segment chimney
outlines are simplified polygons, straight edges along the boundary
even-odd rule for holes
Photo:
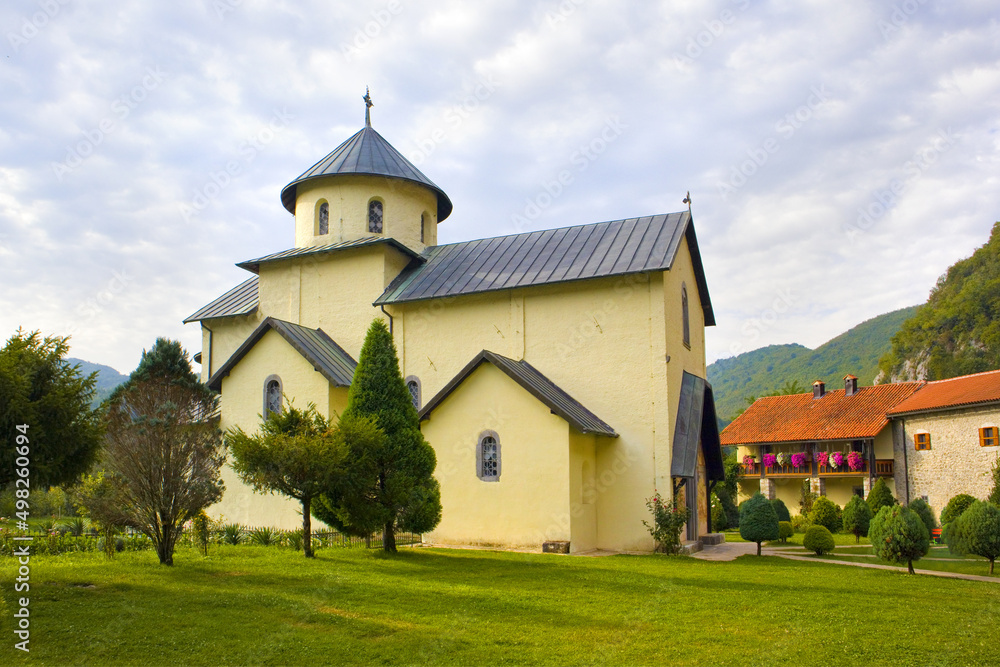
[[[824,381],[818,380],[813,383],[813,398],[816,399],[822,398],[825,394],[825,386]]]
[[[857,393],[858,389],[857,384],[858,377],[852,375],[848,375],[844,377],[845,385],[845,397],[850,397]]]

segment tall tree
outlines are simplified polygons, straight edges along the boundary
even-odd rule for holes
[[[332,486],[314,506],[314,516],[350,534],[367,535],[379,529],[383,531],[383,549],[395,553],[395,531],[424,532],[431,530],[439,523],[441,515],[440,490],[433,474],[437,462],[434,451],[421,434],[417,414],[399,368],[397,353],[390,332],[382,320],[376,319],[368,330],[348,396],[348,404],[342,417],[339,430],[348,448],[343,483]],[[383,438],[373,437],[365,422],[373,424],[382,432]]]
[[[299,501],[302,507],[303,548],[305,557],[314,557],[311,542],[311,519],[312,501],[326,489],[338,482],[337,478],[341,473],[346,446],[342,437],[337,437],[333,425],[318,412],[311,403],[305,411],[296,409],[289,403],[282,412],[272,412],[262,423],[258,432],[250,436],[240,428],[231,429],[226,433],[225,440],[233,457],[232,466],[242,480],[259,492],[275,492]],[[381,436],[372,426],[373,437]]]
[[[100,523],[134,527],[152,539],[161,564],[173,565],[174,548],[185,521],[221,498],[224,487],[219,474],[226,457],[217,415],[218,398],[192,371],[187,354],[178,342],[159,338],[150,351],[144,351],[142,360],[127,382],[117,388],[105,404],[106,440],[100,462],[102,473],[88,485],[81,502]]]
[[[20,425],[28,425],[27,437],[30,449],[31,470],[30,483],[35,488],[72,483],[94,463],[101,445],[101,423],[98,412],[91,408],[97,374],[82,376],[78,367],[67,362],[65,357],[69,349],[67,337],[42,337],[39,332],[26,333],[19,329],[0,350],[0,488],[15,479],[15,428]]]

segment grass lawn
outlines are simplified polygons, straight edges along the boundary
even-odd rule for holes
[[[93,553],[31,559],[31,662],[58,664],[501,664],[546,663],[554,664],[835,665],[995,665],[999,663],[1000,589],[997,584],[933,578],[766,557],[744,557],[728,564],[665,556],[619,556],[596,558],[454,550],[406,549],[394,558],[361,549],[324,549],[314,561],[283,548],[214,546],[207,560],[188,548],[178,549],[174,568],[159,566],[152,552],[122,553],[110,562]],[[13,650],[14,560],[1,558],[0,664],[21,664],[27,656]]]

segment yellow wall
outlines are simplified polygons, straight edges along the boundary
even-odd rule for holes
[[[343,175],[335,177],[315,179],[298,184],[295,212],[295,247],[305,247],[323,245],[375,235],[368,231],[368,207],[370,199],[375,198],[383,202],[383,236],[390,236],[419,253],[427,246],[437,244],[437,196],[429,189],[408,181],[377,176]],[[324,201],[330,204],[329,233],[321,236],[316,234],[319,203]],[[424,243],[420,240],[421,216],[426,216]]]
[[[346,404],[347,388],[331,388],[323,375],[318,372],[274,330],[269,330],[222,382],[222,405],[221,426],[223,430],[238,425],[250,434],[259,429],[263,407],[263,390],[266,379],[274,373],[281,378],[283,394],[294,398],[294,406],[305,409],[310,402],[315,404],[320,413],[329,418],[331,409],[342,410]],[[226,522],[235,522],[251,526],[269,526],[285,529],[294,529],[301,526],[300,503],[279,495],[257,495],[240,481],[228,463],[222,472],[226,490],[221,501],[207,510],[214,519],[223,516]]]
[[[568,424],[491,364],[484,363],[422,422],[422,432],[435,447],[438,462],[435,476],[440,481],[443,516],[440,525],[424,539],[441,544],[472,544],[540,548],[545,540],[567,541],[571,539],[570,438]],[[476,469],[476,450],[480,434],[488,430],[495,431],[499,437],[501,469],[499,482],[488,482],[479,480]]]
[[[596,548],[598,544],[598,532],[596,507],[601,495],[597,493],[596,470],[596,447],[610,445],[608,439],[580,433],[571,427],[569,431],[569,465],[571,532],[572,543],[571,548],[573,552],[588,551]]]
[[[202,356],[201,377],[202,381],[207,383],[210,378],[232,355],[257,327],[263,319],[259,312],[244,316],[214,319],[202,323]]]

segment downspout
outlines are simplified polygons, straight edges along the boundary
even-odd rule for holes
[[[383,313],[389,320],[389,329],[391,336],[393,333],[393,317],[384,309],[384,304],[380,304],[380,308]]]

